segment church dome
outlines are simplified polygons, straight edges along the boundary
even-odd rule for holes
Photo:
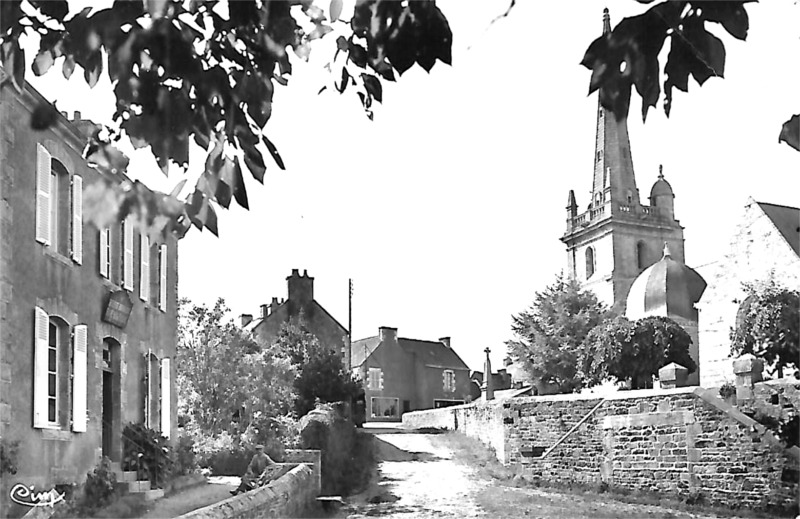
[[[650,196],[651,200],[659,196],[667,196],[674,197],[674,193],[672,189],[670,184],[664,179],[663,173],[660,169],[658,179],[653,185],[651,189]]]
[[[706,282],[696,271],[671,257],[669,247],[665,244],[664,257],[658,262],[644,270],[634,281],[628,294],[626,314],[627,319],[634,320],[649,316],[680,317],[691,320],[697,320],[696,311],[693,306],[698,302],[706,287]]]

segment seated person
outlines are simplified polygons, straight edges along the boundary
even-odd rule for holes
[[[257,481],[267,467],[275,463],[264,451],[264,445],[256,445],[256,452],[253,456],[249,464],[238,488],[229,492],[233,495],[253,489],[257,486]]]

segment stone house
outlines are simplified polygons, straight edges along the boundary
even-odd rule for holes
[[[350,351],[350,367],[364,382],[366,413],[366,421],[399,421],[404,412],[443,407],[465,403],[470,397],[470,370],[460,357],[451,347],[449,336],[433,341],[399,338],[396,328],[380,327],[378,335],[353,342]]]
[[[741,283],[765,281],[771,278],[788,289],[800,290],[800,208],[790,207],[755,201],[751,198],[745,206],[731,239],[729,248],[725,255],[717,261],[698,268],[708,281],[708,287],[697,306],[699,310],[700,376],[700,384],[705,387],[715,387],[732,381],[730,347],[730,330],[735,327],[737,313],[746,296]]]
[[[291,275],[286,278],[288,296],[286,300],[273,297],[271,303],[260,305],[260,315],[255,318],[250,314],[244,314],[240,316],[241,326],[246,330],[251,332],[256,340],[263,344],[270,344],[277,338],[282,326],[286,323],[298,320],[301,316],[308,331],[315,335],[322,345],[340,352],[345,351],[345,345],[349,338],[349,331],[337,321],[323,306],[314,299],[314,278],[309,276],[305,270],[301,276],[298,269],[293,269]]]
[[[101,230],[84,221],[84,191],[98,181],[119,182],[88,166],[82,156],[86,134],[94,126],[77,112],[72,120],[61,114],[49,129],[34,132],[29,125],[33,109],[46,100],[28,84],[20,94],[12,88],[0,89],[0,286],[0,436],[3,442],[18,442],[17,472],[13,479],[45,492],[57,484],[78,482],[105,456],[120,462],[122,454],[122,429],[130,422],[143,423],[169,437],[176,434],[175,368],[177,285],[177,240],[171,238],[164,244],[153,243],[128,220]]]

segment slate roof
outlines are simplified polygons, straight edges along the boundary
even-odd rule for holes
[[[425,365],[448,368],[470,370],[455,351],[438,341],[429,341],[404,338],[400,337],[397,343],[409,354],[416,354],[416,358]],[[380,336],[375,336],[352,342],[351,350],[351,368],[355,368],[363,364],[365,360],[381,345]]]
[[[761,202],[756,202],[763,211],[770,219],[792,248],[797,255],[800,256],[800,209],[798,208],[767,203]]]

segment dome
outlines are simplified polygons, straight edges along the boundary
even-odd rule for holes
[[[671,257],[669,247],[665,244],[664,257],[658,262],[644,270],[634,281],[628,295],[627,301],[626,318],[633,320],[649,316],[680,317],[694,321],[698,318],[693,305],[698,302],[706,287],[706,282],[696,271]]]
[[[652,199],[658,196],[667,196],[674,197],[674,193],[670,185],[664,178],[662,170],[660,166],[658,179],[651,188],[650,197]]]

